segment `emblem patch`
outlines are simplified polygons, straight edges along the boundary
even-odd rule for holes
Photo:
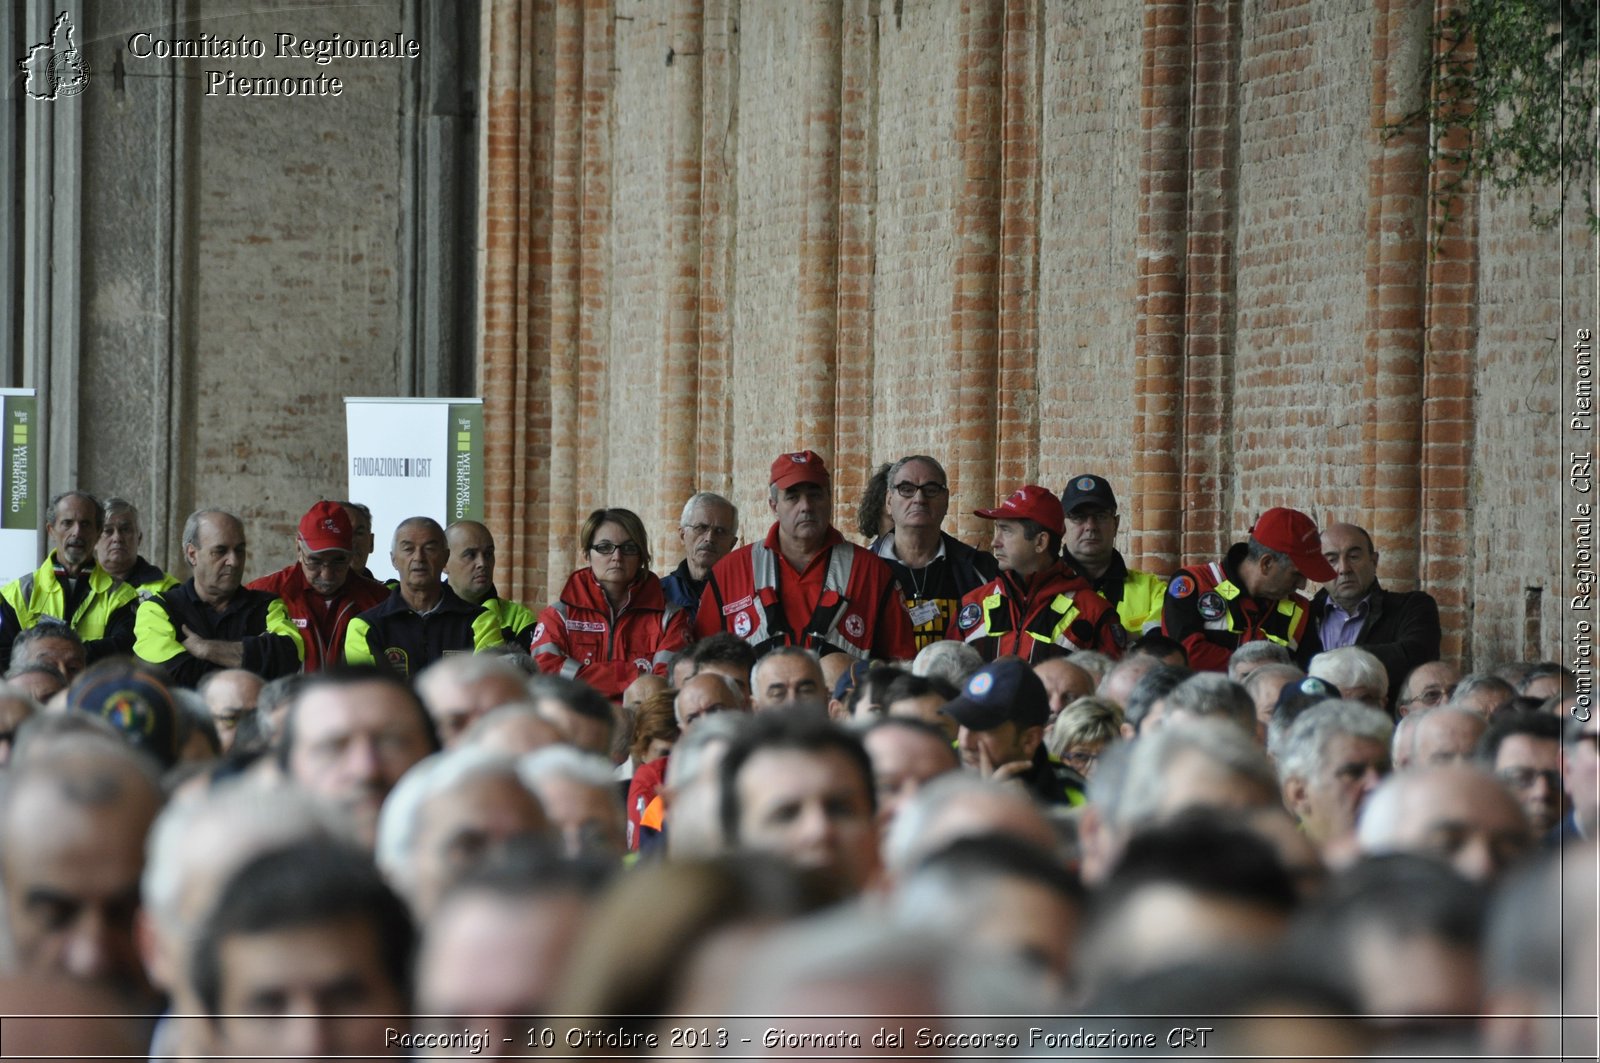
[[[386,664],[393,670],[404,676],[409,676],[409,658],[405,650],[399,647],[387,647],[383,654]]]
[[[101,704],[99,715],[122,731],[127,733],[150,735],[155,729],[155,718],[144,697],[134,690],[118,690],[108,694]]]
[[[975,697],[981,697],[992,689],[994,680],[992,674],[985,672],[978,672],[969,682],[967,689],[968,694]]]
[[[970,603],[962,608],[958,616],[957,624],[962,630],[969,630],[978,624],[982,615],[982,608],[976,603]]]
[[[1308,677],[1300,682],[1299,687],[1302,693],[1321,696],[1328,695],[1330,691],[1322,680],[1316,677]]]
[[[1184,598],[1192,594],[1196,588],[1195,582],[1190,577],[1180,574],[1171,580],[1168,592],[1170,596],[1176,599]]]
[[[845,632],[853,638],[858,639],[862,638],[865,632],[865,622],[858,614],[851,614],[845,617],[842,625]]]
[[[645,658],[636,658],[633,663],[638,670],[642,673],[649,673],[652,669],[651,664],[649,660]]]
[[[1201,596],[1197,604],[1198,611],[1202,618],[1208,621],[1220,619],[1226,611],[1226,606],[1220,595],[1214,592],[1207,592]]]
[[[1119,650],[1125,649],[1129,639],[1129,635],[1127,629],[1117,622],[1110,624],[1112,641]]]
[[[536,643],[543,638],[545,631],[545,626],[542,622],[538,622],[534,628],[532,636],[532,641]]]
[[[1078,490],[1084,492],[1089,492],[1094,490],[1095,484],[1093,478],[1086,476],[1080,478],[1075,485]]]
[[[749,614],[745,612],[740,612],[735,618],[733,624],[733,630],[736,636],[743,638],[747,637],[750,633],[753,627],[753,623]]]

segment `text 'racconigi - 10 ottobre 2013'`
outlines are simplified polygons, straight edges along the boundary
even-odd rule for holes
[[[375,38],[349,37],[337,33],[322,37],[307,37],[291,32],[278,32],[264,38],[246,35],[227,37],[203,33],[195,37],[163,38],[141,30],[127,39],[127,53],[132,60],[200,59],[205,60],[300,60],[322,68],[337,62],[373,60],[415,60],[421,56],[420,42],[401,33]],[[205,97],[338,97],[344,93],[345,81],[323,69],[306,75],[244,72],[230,69],[204,69],[202,79]]]

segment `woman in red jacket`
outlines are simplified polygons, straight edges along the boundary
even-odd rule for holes
[[[668,660],[688,643],[689,614],[666,600],[659,578],[649,571],[650,558],[643,521],[629,509],[597,509],[586,519],[580,534],[583,553],[589,565],[571,574],[557,601],[541,612],[530,650],[541,671],[584,681],[614,700],[643,672],[665,676]]]

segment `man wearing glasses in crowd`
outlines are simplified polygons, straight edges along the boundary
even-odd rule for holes
[[[1121,624],[1134,637],[1160,628],[1167,580],[1154,574],[1129,568],[1114,543],[1121,521],[1116,500],[1110,484],[1102,477],[1086,474],[1072,478],[1062,493],[1062,504],[1066,521],[1064,544],[1066,560],[1090,582],[1096,592],[1116,609]]]
[[[662,578],[662,587],[669,602],[687,610],[692,622],[712,567],[731,551],[738,537],[738,510],[730,501],[712,492],[698,492],[686,502],[680,519],[679,534],[685,550],[685,558],[673,572]]]
[[[999,576],[995,557],[965,544],[942,531],[950,500],[947,475],[940,462],[926,455],[905,456],[891,466],[888,478],[889,490],[887,503],[895,526],[871,545],[874,552],[889,564],[906,600],[918,650],[943,638],[963,596]]]

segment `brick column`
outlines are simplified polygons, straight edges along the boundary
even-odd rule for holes
[[[839,158],[842,13],[839,0],[808,4],[808,64],[806,94],[804,175],[805,197],[800,243],[799,348],[800,399],[793,445],[826,450],[834,439],[839,285]],[[823,456],[837,466],[834,454]]]
[[[1038,349],[1039,193],[1039,50],[1042,45],[1038,5],[1032,0],[1005,0],[1001,92],[1002,124],[1001,130],[1000,243],[997,328],[999,395],[997,422],[996,488],[1003,493],[1040,478],[1040,462],[1037,360]]]
[[[838,226],[835,423],[832,444],[835,524],[844,530],[854,527],[857,505],[872,466],[900,455],[875,455],[871,450],[874,403],[893,397],[876,391],[874,384],[873,305],[877,140],[877,25],[873,0],[843,0],[839,120],[839,211]]]
[[[539,295],[533,276],[539,238],[531,213],[537,171],[532,165],[537,117],[533,93],[535,4],[526,0],[490,0],[483,12],[484,115],[481,134],[480,259],[479,392],[485,400],[485,516],[495,535],[502,567],[500,591],[517,598],[528,596],[531,582],[539,581],[544,535],[544,482],[528,474],[548,462],[549,408],[530,401],[530,393],[542,380],[542,365],[528,354],[535,345],[531,332],[544,317],[533,309]]]
[[[702,30],[701,153],[698,372],[697,402],[694,420],[697,458],[696,487],[732,496],[731,360],[731,297],[734,267],[734,228],[737,186],[731,164],[736,152],[736,109],[738,0],[706,0]],[[745,526],[753,526],[746,514]]]
[[[1142,36],[1140,121],[1142,146],[1138,173],[1139,199],[1136,244],[1138,263],[1134,445],[1135,461],[1132,525],[1141,530],[1132,537],[1130,553],[1160,569],[1171,569],[1181,563],[1182,505],[1180,415],[1185,330],[1184,277],[1187,214],[1190,45],[1190,0],[1145,0]]]
[[[700,338],[701,180],[704,0],[675,0],[672,19],[672,49],[676,58],[668,76],[672,101],[670,115],[668,193],[672,268],[667,277],[667,315],[663,330],[658,459],[654,481],[657,492],[646,520],[658,533],[657,549],[672,537],[665,530],[676,527],[683,503],[697,488],[695,419],[699,396],[698,351]]]
[[[1468,561],[1471,538],[1470,490],[1474,424],[1474,351],[1476,330],[1477,218],[1475,191],[1467,188],[1441,202],[1437,191],[1459,176],[1460,167],[1444,156],[1465,143],[1465,132],[1458,127],[1448,131],[1429,175],[1429,233],[1434,242],[1427,270],[1426,349],[1424,372],[1421,483],[1423,506],[1421,529],[1422,580],[1439,603],[1443,633],[1442,657],[1460,661],[1463,671],[1473,668],[1473,649],[1467,604],[1471,599],[1471,571]],[[1437,0],[1435,20],[1453,8],[1455,0]],[[1473,44],[1464,42],[1456,55],[1471,57]]]
[[[988,506],[996,498],[996,427],[998,402],[998,378],[997,348],[1000,242],[1001,143],[1004,0],[964,0],[961,6],[961,37],[957,127],[962,164],[962,182],[956,201],[956,263],[949,328],[959,377],[954,479],[959,482],[962,497]],[[955,522],[954,534],[969,539],[977,530],[978,521],[964,513]]]
[[[610,448],[601,442],[609,438],[610,404],[610,339],[611,121],[612,70],[615,64],[615,24],[612,0],[585,0],[582,10],[581,50],[578,54],[578,129],[574,140],[580,152],[574,177],[579,187],[577,225],[577,313],[578,415],[565,436],[567,445],[578,454],[577,506],[570,532],[556,528],[554,551],[572,556],[579,522],[593,509],[613,503],[608,494]],[[552,593],[558,590],[565,573],[553,571]]]
[[[1370,405],[1363,427],[1363,512],[1331,515],[1337,519],[1365,522],[1383,556],[1383,582],[1395,589],[1415,589],[1419,572],[1421,496],[1424,278],[1427,272],[1428,150],[1426,129],[1414,129],[1390,138],[1381,133],[1421,104],[1415,72],[1427,47],[1427,38],[1416,33],[1415,0],[1379,0],[1374,25],[1371,108],[1374,149],[1370,165],[1367,229],[1367,324],[1365,340],[1365,401]]]
[[[1182,558],[1211,557],[1221,552],[1235,535],[1232,501],[1234,495],[1233,438],[1233,350],[1236,266],[1233,235],[1236,222],[1237,131],[1238,0],[1207,0],[1193,5],[1191,92],[1189,119],[1187,216],[1183,233],[1185,325],[1181,450]]]

